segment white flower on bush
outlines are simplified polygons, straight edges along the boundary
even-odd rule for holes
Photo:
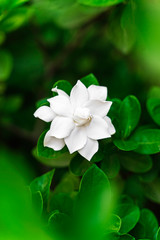
[[[46,122],[51,122],[50,129],[46,134],[44,140],[44,146],[54,149],[56,151],[61,150],[66,144],[71,154],[76,151],[88,160],[91,160],[94,154],[98,151],[99,145],[97,140],[108,138],[115,133],[115,129],[110,119],[107,115],[111,106],[112,102],[110,101],[106,101],[107,95],[107,88],[100,86],[92,85],[87,88],[85,86],[82,82],[78,80],[77,84],[73,87],[71,91],[70,96],[63,91],[56,88],[51,90],[58,93],[58,95],[49,99],[50,107],[46,106],[42,106],[35,111],[34,116]]]

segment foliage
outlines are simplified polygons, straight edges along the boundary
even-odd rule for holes
[[[160,206],[160,164],[159,160],[160,152],[160,61],[160,33],[159,29],[160,21],[160,5],[158,1],[140,0],[46,0],[1,0],[0,5],[0,130],[1,135],[0,144],[0,182],[1,190],[0,207],[1,213],[0,220],[2,227],[1,238],[9,240],[30,239],[53,239],[68,240],[76,239],[133,240],[160,240],[160,233],[158,222],[160,218],[159,212]],[[116,133],[112,138],[99,141],[99,150],[90,162],[86,160],[77,153],[70,155],[66,147],[59,152],[43,146],[43,139],[49,126],[34,118],[33,114],[37,107],[48,105],[47,98],[57,95],[51,89],[56,87],[63,90],[69,95],[72,87],[79,78],[88,87],[93,84],[108,87],[108,100],[113,102],[109,115],[116,129]]]

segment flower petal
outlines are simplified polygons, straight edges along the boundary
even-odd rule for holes
[[[65,138],[65,137],[69,136],[69,135],[74,127],[75,124],[74,123],[72,119],[67,117],[62,117],[58,116],[52,121],[50,130],[51,132],[51,136],[61,139],[61,138]]]
[[[87,100],[88,102],[88,91],[84,84],[79,80],[78,80],[77,84],[72,88],[70,96],[70,100],[72,105],[74,109],[77,107],[81,107]]]
[[[62,90],[57,88],[57,87],[50,89],[54,92],[55,92],[60,96],[64,96],[68,98],[69,98],[68,94]]]
[[[48,103],[49,102],[51,107],[56,114],[62,116],[71,116],[72,114],[72,107],[70,102],[68,98],[64,96],[55,96],[55,97],[48,99]]]
[[[94,100],[90,100],[84,104],[84,107],[89,108],[91,114],[93,115],[97,115],[102,117],[106,116],[109,111],[112,104],[112,102],[110,101],[106,101]]]
[[[35,117],[40,119],[46,122],[51,122],[54,118],[56,115],[50,107],[46,106],[42,106],[40,107],[35,111],[34,116]]]
[[[92,99],[104,101],[107,99],[107,88],[102,86],[101,86],[92,85],[88,87],[88,90],[90,99]]]
[[[44,146],[47,147],[51,148],[56,151],[61,150],[65,145],[64,140],[62,139],[58,139],[52,136],[51,135],[50,129],[46,134],[44,138]]]
[[[98,151],[99,145],[98,141],[90,139],[89,137],[87,140],[87,141],[86,145],[81,149],[78,151],[80,155],[81,155],[85,158],[90,161],[94,154]]]
[[[108,131],[111,135],[115,134],[116,131],[114,126],[111,121],[111,119],[107,116],[105,116],[104,119],[107,123],[108,125]]]
[[[95,116],[91,121],[88,127],[87,128],[87,136],[92,139],[99,140],[97,139],[102,139],[111,137],[111,136],[108,130],[108,126],[106,121],[102,118],[98,116]]]
[[[70,153],[72,153],[82,148],[83,148],[87,141],[86,128],[84,127],[79,127],[75,126],[75,127],[72,131],[70,135],[66,138],[64,140],[68,148]]]

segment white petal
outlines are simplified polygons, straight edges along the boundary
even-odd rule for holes
[[[74,123],[72,119],[67,117],[60,117],[58,116],[52,121],[50,129],[51,133],[51,136],[53,136],[60,139],[69,136],[69,135],[74,127],[75,124]]]
[[[110,118],[107,116],[104,117],[104,118],[108,125],[108,130],[111,135],[115,134],[116,131],[112,123]]]
[[[88,87],[88,90],[90,99],[92,99],[104,101],[107,99],[107,88],[102,86],[101,86],[92,85]]]
[[[54,93],[55,92],[60,96],[64,96],[68,98],[69,98],[68,94],[62,90],[61,90],[56,87],[51,89]]]
[[[72,114],[72,107],[70,102],[68,98],[64,96],[56,96],[47,100],[50,102],[50,105],[53,110],[57,115],[64,116],[71,116]]]
[[[46,106],[42,106],[36,110],[34,114],[34,117],[38,118],[46,122],[51,122],[54,118],[56,115],[50,107]]]
[[[50,129],[46,134],[44,138],[44,146],[47,147],[51,148],[56,151],[61,150],[65,145],[64,140],[62,139],[58,139],[54,137],[51,136],[50,131]]]
[[[77,84],[72,88],[70,96],[70,100],[72,105],[74,109],[77,107],[81,107],[87,100],[88,102],[88,91],[84,84],[79,80],[78,80]]]
[[[105,120],[102,118],[98,116],[95,116],[91,121],[88,127],[87,128],[87,136],[92,139],[99,140],[97,139],[102,139],[111,137],[111,136],[108,130],[108,126]]]
[[[64,140],[68,148],[70,153],[72,153],[82,148],[83,148],[86,143],[87,140],[86,129],[85,127],[78,127],[76,126],[72,131],[70,135],[66,138]]]
[[[109,111],[112,104],[112,102],[110,101],[106,101],[94,100],[90,100],[84,104],[84,107],[89,108],[91,114],[93,115],[97,115],[102,117],[106,116]]]
[[[94,140],[88,138],[87,141],[86,145],[81,149],[78,151],[83,157],[90,161],[93,156],[98,150],[99,146],[98,141]]]

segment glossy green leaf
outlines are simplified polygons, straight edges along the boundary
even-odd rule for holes
[[[99,83],[97,79],[94,75],[95,74],[90,74],[80,79],[83,84],[88,88],[90,85],[99,85]]]
[[[121,227],[121,219],[118,215],[114,214],[112,214],[111,219],[109,221],[109,225],[107,229],[107,232],[119,232],[119,231]]]
[[[82,237],[86,236],[89,237],[94,237],[99,239],[101,235],[104,230],[103,228],[106,226],[111,206],[110,202],[111,198],[110,185],[106,175],[105,176],[104,172],[95,165],[92,165],[85,173],[83,176],[80,186],[79,195],[78,193],[76,204],[75,211],[77,218],[78,216],[79,228],[81,229]]]
[[[136,153],[130,152],[126,153],[119,154],[119,158],[121,163],[124,168],[132,172],[139,173],[141,173],[149,171],[152,167],[152,160],[150,156],[146,155],[141,155]]]
[[[114,139],[113,142],[117,148],[121,149],[119,150],[127,151],[131,151],[137,149],[137,142],[134,141],[129,139],[129,140]]]
[[[57,166],[61,167],[68,166],[70,162],[70,160],[76,155],[74,154],[76,153],[72,154],[69,153],[67,148],[66,147],[59,151],[54,151],[53,149],[46,147],[45,148],[43,144],[44,138],[44,137],[47,131],[44,131],[39,138],[37,145],[37,150],[35,151],[34,152],[35,157],[41,162],[45,164],[45,165],[52,166],[56,167]]]
[[[46,100],[49,98],[44,98],[36,102],[36,108],[38,108],[45,105],[45,106],[49,106],[49,102]]]
[[[127,233],[134,228],[138,221],[140,216],[140,212],[139,208],[135,205],[131,204],[121,204],[117,207],[116,212],[116,214],[121,218],[122,222],[121,226],[120,231],[121,234],[125,234]]]
[[[2,51],[1,49],[0,54],[0,81],[4,81],[8,79],[11,73],[13,66],[13,61],[12,57],[10,53],[6,51]]]
[[[53,170],[49,172],[39,177],[38,177],[31,182],[30,187],[33,194],[38,192],[39,190],[41,193],[43,198],[44,206],[45,207],[47,206],[48,202],[49,195],[50,191],[50,187],[52,179],[54,174],[54,170]]]
[[[64,91],[65,91],[69,96],[72,88],[72,85],[70,84],[71,83],[65,80],[60,80],[58,81],[55,83],[54,82],[53,88],[54,88],[58,87],[56,88],[60,89]]]
[[[127,96],[123,101],[120,108],[119,117],[119,126],[121,133],[122,138],[127,138],[135,128],[137,125],[139,121],[141,113],[141,108],[140,104],[138,100],[135,96]]]
[[[105,236],[105,240],[135,240],[135,238],[129,234],[125,234],[121,235],[118,233],[110,233],[112,234],[108,234]]]
[[[138,144],[138,147],[134,150],[137,152],[143,154],[154,154],[160,152],[160,130],[158,129],[138,129],[134,134],[131,139],[132,140]]]
[[[160,99],[155,98],[151,98],[147,100],[147,108],[150,115],[156,124],[157,123],[159,126],[160,124]]]
[[[100,7],[105,6],[103,7],[107,6],[106,7],[110,6],[123,2],[123,0],[78,0],[79,3],[84,4],[90,6],[95,6]]]
[[[152,211],[151,211],[148,209],[142,209],[141,211],[140,218],[139,222],[142,224],[145,230],[145,238],[154,239],[152,240],[156,239],[156,236],[158,228],[158,222],[155,216]]]

